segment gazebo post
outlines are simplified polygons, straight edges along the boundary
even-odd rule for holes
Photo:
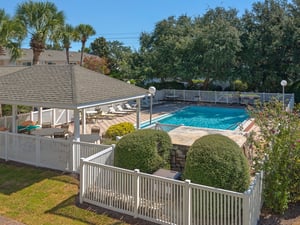
[[[82,123],[82,133],[85,134],[86,134],[86,110],[84,109],[83,108],[81,113]]]
[[[12,107],[12,133],[17,133],[17,105],[13,104]]]
[[[79,113],[80,115],[79,109],[74,109],[74,141],[79,142],[80,140],[80,118]]]
[[[56,124],[56,109],[54,108],[52,108],[52,122],[54,128]]]
[[[141,101],[140,99],[136,99],[137,104],[137,108],[136,111],[137,109],[136,114],[136,128],[139,129],[140,129],[140,118],[141,104],[140,105]]]

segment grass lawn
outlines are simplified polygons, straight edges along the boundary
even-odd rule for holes
[[[63,174],[59,172],[21,165],[17,165],[0,161],[0,215],[3,215],[29,225],[49,225],[53,224],[57,225],[62,224],[75,225],[83,224],[104,225],[116,225],[129,224],[109,216],[104,214],[98,214],[91,211],[80,208],[75,204],[79,189],[79,181],[75,178],[69,175]]]

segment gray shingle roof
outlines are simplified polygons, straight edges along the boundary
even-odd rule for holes
[[[130,99],[134,99],[141,98],[147,95],[147,90],[127,83],[93,71],[89,70],[78,65],[37,65],[23,68],[17,71],[0,76],[0,102],[3,104],[12,104],[36,106],[71,109],[78,108],[82,108]]]
[[[66,65],[66,51],[64,50],[44,50],[41,54],[39,58],[40,64],[46,64],[43,62],[64,62]],[[22,49],[22,56],[15,61],[22,62],[27,62],[27,61],[31,62],[33,58],[33,53],[32,49]],[[69,51],[69,56],[70,62],[79,62],[81,57],[81,53],[79,52]],[[5,55],[0,55],[0,60],[9,60],[10,58],[10,54],[8,50],[7,50]],[[84,53],[83,57],[87,56],[91,56],[90,54]]]

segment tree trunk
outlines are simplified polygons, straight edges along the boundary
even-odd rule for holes
[[[82,42],[81,54],[80,65],[81,67],[82,65],[83,59],[83,55],[85,46],[85,42],[83,40]]]
[[[66,52],[67,64],[71,63],[69,61],[69,48],[66,48]]]
[[[209,81],[209,77],[206,77],[203,83],[203,89],[206,90],[208,89]]]
[[[33,50],[33,65],[35,65],[39,64],[39,58],[42,51],[40,50]]]

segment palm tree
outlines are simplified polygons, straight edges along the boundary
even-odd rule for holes
[[[23,24],[26,28],[28,34],[31,35],[30,44],[31,49],[32,47],[33,53],[33,65],[37,64],[39,63],[39,59],[40,53],[44,51],[46,45],[46,41],[51,39],[54,35],[53,34],[58,31],[60,27],[64,24],[65,17],[63,11],[58,11],[56,5],[51,2],[34,2],[30,0],[30,1],[22,3],[17,6],[16,16]]]
[[[58,36],[55,37],[56,41],[61,43],[62,47],[65,48],[66,52],[67,64],[69,64],[69,50],[71,47],[71,42],[74,41],[78,40],[79,38],[80,37],[76,36],[75,28],[71,25],[69,24],[65,24],[58,33]]]
[[[86,42],[89,37],[96,34],[96,32],[92,26],[87,24],[79,24],[75,29],[78,34],[79,40],[80,40],[82,44],[81,51],[81,57],[80,64],[82,67],[83,55],[84,51]]]
[[[5,55],[6,53],[6,49],[10,50],[11,62],[21,56],[21,43],[24,38],[25,38],[26,34],[25,28],[23,27],[21,23],[14,19],[11,19],[8,14],[6,14],[4,10],[0,8],[0,55]]]

